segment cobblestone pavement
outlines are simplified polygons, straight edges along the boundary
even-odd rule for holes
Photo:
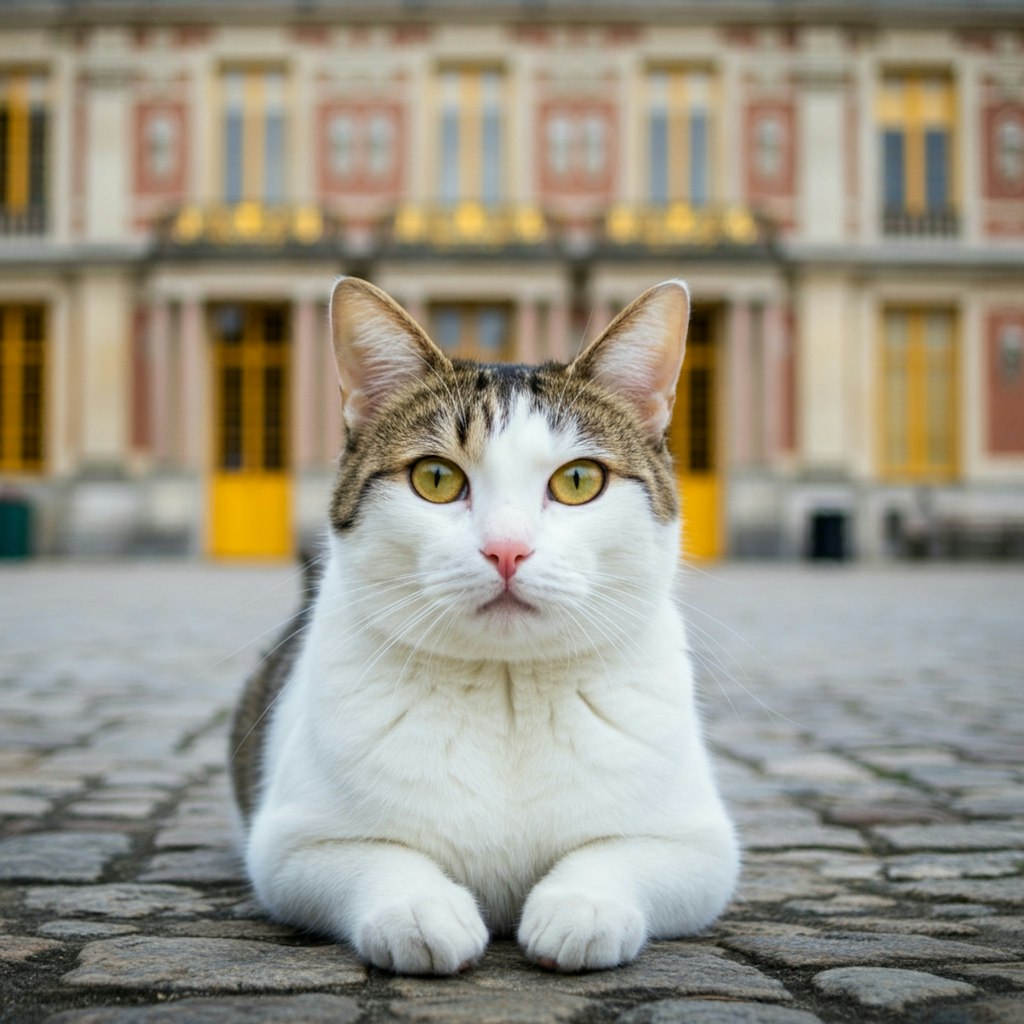
[[[632,967],[590,975],[554,976],[527,965],[510,942],[494,945],[479,968],[455,980],[398,979],[362,966],[348,952],[266,921],[248,894],[232,850],[224,769],[226,720],[235,692],[273,626],[291,609],[298,588],[291,571],[157,564],[5,567],[0,579],[0,1021],[75,1024],[186,1022],[347,1022],[706,1024],[794,1024],[907,1021],[917,1024],[1016,1024],[1024,1019],[1024,629],[1024,575],[1019,570],[978,567],[902,569],[723,566],[689,573],[684,593],[701,656],[704,702],[726,790],[742,827],[747,854],[741,895],[711,934],[696,940],[653,944]]]

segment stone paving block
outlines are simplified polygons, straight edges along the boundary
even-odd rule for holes
[[[819,877],[811,871],[794,865],[780,865],[773,867],[749,863],[744,867],[735,901],[742,903],[781,903],[793,898],[806,897],[825,897],[834,895],[842,891],[842,887],[838,882]]]
[[[893,933],[930,936],[934,937],[971,938],[982,934],[982,930],[973,925],[961,920],[939,920],[929,917],[914,917],[900,916],[878,917],[852,916],[848,917],[828,917],[828,927],[833,932],[839,931]],[[898,911],[901,915],[905,913],[901,907]]]
[[[194,883],[246,883],[245,868],[238,853],[234,849],[207,848],[196,850],[161,853],[151,858],[142,872],[138,875],[139,881],[146,882],[164,881]]]
[[[887,858],[884,864],[884,871],[887,878],[894,881],[969,877],[978,878],[993,878],[1018,874],[1024,865],[1024,851],[1011,850],[989,853],[963,854],[921,854]]]
[[[924,963],[998,962],[1014,959],[1013,955],[978,945],[914,935],[852,932],[839,936],[821,934],[777,937],[734,935],[722,939],[722,945],[766,963],[797,967],[814,967]]]
[[[981,915],[992,915],[996,914],[996,909],[984,904],[956,902],[952,903],[933,903],[926,907],[933,916],[945,918],[969,918]]]
[[[1017,962],[1002,964],[989,964],[965,965],[957,968],[957,973],[972,979],[998,979],[1009,983],[1018,988],[1024,988],[1024,960]]]
[[[358,1003],[350,997],[322,994],[302,994],[293,996],[273,996],[251,997],[227,996],[215,999],[187,998],[150,1006],[103,1006],[65,1012],[48,1018],[46,1024],[168,1024],[173,1021],[179,1024],[355,1024],[364,1015]]]
[[[994,932],[1009,936],[1020,936],[1024,939],[1024,916],[1012,915],[997,915],[967,918],[965,922],[977,927],[984,932]]]
[[[0,817],[32,817],[41,818],[53,807],[53,800],[39,796],[34,796],[17,793],[6,793],[0,792]]]
[[[568,1022],[591,1007],[590,1001],[573,996],[550,993],[541,994],[525,992],[509,993],[477,991],[461,995],[457,998],[401,1001],[391,1002],[388,1007],[388,1020],[409,1022],[413,1024],[560,1024]]]
[[[29,889],[25,897],[25,906],[31,910],[41,910],[68,916],[97,915],[126,919],[141,918],[151,915],[170,916],[188,916],[210,912],[215,906],[200,892],[191,888],[162,884],[115,883],[111,884],[78,887],[60,886]]]
[[[881,803],[871,801],[866,803],[846,801],[837,806],[829,807],[825,813],[828,821],[836,825],[858,828],[876,825],[936,824],[956,822],[959,818],[949,811],[922,800]]]
[[[831,754],[816,752],[810,752],[802,755],[765,759],[760,766],[767,775],[792,779],[805,779],[813,782],[830,781],[850,782],[871,780],[872,776],[862,767],[844,758]]]
[[[366,968],[340,946],[291,947],[262,942],[233,939],[132,936],[89,943],[81,950],[78,967],[63,977],[66,985],[100,988],[148,989],[158,991],[242,992],[247,991],[302,991],[358,984],[366,979]]]
[[[676,999],[653,1002],[627,1011],[617,1018],[615,1024],[822,1024],[820,1017],[806,1011],[758,1003],[685,999]]]
[[[236,833],[223,812],[217,821],[193,821],[185,823],[173,823],[158,832],[154,844],[159,850],[186,849],[200,847],[223,848],[233,845]]]
[[[777,825],[769,823],[765,825],[752,825],[742,830],[742,840],[745,848],[751,850],[766,850],[804,848],[850,850],[863,850],[868,847],[864,839],[856,830],[818,824],[806,826]]]
[[[111,922],[58,919],[44,924],[37,928],[37,933],[50,938],[67,940],[72,939],[96,939],[137,933],[139,929],[132,925]]]
[[[922,1024],[1021,1024],[1021,1000],[1019,996],[1011,996],[981,1000],[965,1005],[938,1008],[920,1018]]]
[[[774,852],[769,855],[747,855],[746,860],[747,865],[756,862],[766,869],[770,869],[772,865],[786,865],[799,866],[822,878],[840,881],[867,880],[878,878],[882,875],[881,861],[872,855],[857,854],[839,851],[813,850],[787,850]]]
[[[166,796],[162,796],[149,799],[123,799],[119,798],[101,799],[89,799],[74,803],[68,807],[67,813],[75,817],[84,818],[110,820],[121,819],[141,822],[154,812],[157,806]]]
[[[231,920],[195,918],[190,920],[167,922],[161,926],[161,933],[169,935],[220,938],[260,939],[269,938],[303,938],[302,933],[293,927],[268,920]]]
[[[872,834],[897,850],[928,850],[943,851],[966,850],[1019,850],[1024,844],[1024,825],[979,823],[967,825],[917,825],[878,827],[871,829]]]
[[[774,1002],[791,1000],[791,996],[782,983],[749,966],[736,962],[695,943],[652,943],[634,963],[614,970],[579,974],[542,973],[516,955],[521,966],[512,974],[507,967],[499,971],[495,962],[484,963],[473,980],[479,987],[504,988],[512,984],[527,990],[549,990],[584,996],[597,996],[619,991],[641,990],[676,995],[720,996]]]
[[[119,832],[41,832],[22,835],[0,840],[0,879],[7,881],[91,882],[99,879],[109,864],[116,858],[130,852],[132,843],[129,837]]]
[[[13,935],[0,935],[0,962],[22,962],[43,953],[62,948],[62,943],[50,939],[29,936]]]
[[[996,902],[1024,905],[1024,877],[1016,876],[1008,878],[986,879],[952,879],[944,878],[891,884],[889,888],[894,893],[928,899],[955,899],[973,901]]]
[[[1016,817],[1024,816],[1024,787],[1018,786],[1011,790],[993,793],[987,792],[974,793],[953,801],[950,806],[952,810],[969,817],[983,818]]]
[[[800,900],[790,901],[784,904],[784,909],[798,913],[820,916],[837,916],[861,913],[866,914],[897,905],[895,900],[869,894],[852,893],[841,894],[826,900]]]
[[[955,998],[973,995],[977,990],[974,985],[915,970],[869,967],[847,967],[827,970],[814,976],[812,980],[814,987],[826,995],[850,997],[863,1006],[899,1011],[910,1004],[941,998]]]

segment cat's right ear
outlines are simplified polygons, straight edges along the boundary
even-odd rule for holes
[[[332,336],[342,398],[344,420],[348,429],[353,430],[373,415],[390,394],[404,383],[450,367],[449,361],[405,310],[380,289],[359,278],[343,277],[335,283],[330,305]]]

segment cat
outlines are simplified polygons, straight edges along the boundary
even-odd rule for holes
[[[633,960],[647,940],[696,934],[721,914],[734,889],[740,860],[735,832],[715,786],[696,713],[685,625],[671,595],[679,558],[680,523],[676,484],[666,442],[689,316],[689,292],[679,280],[655,285],[620,313],[600,337],[568,364],[494,365],[448,358],[393,299],[364,280],[342,277],[333,290],[330,313],[346,436],[329,515],[329,547],[321,577],[279,645],[248,684],[232,726],[232,781],[245,830],[245,863],[257,896],[275,918],[349,942],[363,960],[395,973],[453,975],[480,961],[490,936],[516,936],[527,957],[548,970],[607,969]]]

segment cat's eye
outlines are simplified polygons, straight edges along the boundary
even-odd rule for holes
[[[410,472],[410,482],[417,494],[426,500],[435,503],[449,503],[457,500],[465,495],[468,485],[465,473],[453,463],[445,459],[437,457],[429,457],[420,460],[413,465]]]
[[[563,466],[554,473],[549,481],[549,492],[556,501],[570,505],[581,505],[593,500],[602,492],[606,481],[606,470],[599,464],[591,460],[577,460]]]

